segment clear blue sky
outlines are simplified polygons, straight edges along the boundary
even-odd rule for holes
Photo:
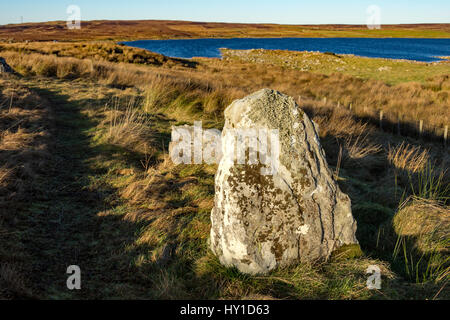
[[[72,4],[80,6],[82,20],[110,19],[108,20],[158,19],[233,22],[303,24],[365,24],[367,20],[366,8],[371,5],[378,5],[381,9],[381,24],[411,23],[450,23],[450,0],[368,0],[250,0],[230,0],[226,1],[206,0],[108,0],[33,0],[0,0],[0,24],[19,23],[23,17],[23,22],[35,22],[61,20],[67,20],[66,7]]]

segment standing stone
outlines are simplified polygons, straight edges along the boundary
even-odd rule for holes
[[[264,274],[275,268],[294,264],[300,262],[309,262],[328,259],[332,252],[346,245],[357,245],[356,232],[356,223],[351,212],[351,203],[349,197],[340,190],[327,164],[315,125],[299,107],[292,98],[273,90],[263,89],[243,99],[234,101],[225,111],[225,125],[222,134],[222,156],[215,179],[215,204],[211,216],[212,223],[210,244],[212,250],[224,265],[237,267],[241,272],[252,274]],[[244,128],[260,128],[279,130],[279,160],[277,170],[271,175],[262,175],[263,164],[237,164],[233,157],[235,148],[232,144],[224,142],[228,133]],[[274,144],[269,142],[269,148],[275,148]]]

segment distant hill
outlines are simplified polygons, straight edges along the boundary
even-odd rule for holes
[[[409,37],[432,38],[450,38],[450,24],[422,24],[400,25],[383,25],[380,30],[370,30],[364,25],[294,25],[260,24],[218,23],[154,20],[135,20],[131,21],[119,20],[100,20],[96,21],[82,21],[80,30],[69,30],[66,26],[66,22],[62,21],[35,23],[0,25],[0,40],[25,41],[23,40],[38,41],[58,40],[62,41],[81,40],[126,40],[149,39],[187,38],[226,37]]]

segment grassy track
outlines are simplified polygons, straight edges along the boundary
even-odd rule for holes
[[[40,191],[39,196],[31,195],[22,214],[23,222],[27,227],[21,238],[29,255],[30,273],[27,277],[31,284],[33,296],[41,298],[101,298],[106,296],[102,294],[106,284],[114,286],[115,266],[109,263],[113,253],[110,249],[120,250],[127,243],[121,241],[134,232],[129,225],[125,224],[116,216],[102,217],[100,213],[113,207],[118,196],[116,191],[105,178],[108,168],[102,166],[101,156],[106,157],[110,156],[105,149],[91,147],[96,121],[83,113],[83,107],[92,106],[92,101],[70,97],[61,92],[61,85],[75,93],[77,89],[87,89],[85,85],[54,83],[50,81],[32,81],[25,83],[48,102],[54,118],[50,139],[51,143],[51,154],[48,165],[50,169],[43,175],[32,181],[35,189]],[[80,265],[82,272],[83,293],[66,290],[66,270],[69,265]]]
[[[90,159],[95,156],[95,150],[89,147],[89,130],[95,125],[92,121],[81,114],[80,106],[76,103],[67,101],[67,97],[51,90],[45,86],[32,88],[49,101],[55,117],[55,129],[52,136],[53,144],[53,156],[51,160],[52,171],[41,180],[42,188],[47,189],[46,198],[36,199],[29,204],[29,215],[39,226],[28,233],[33,264],[33,282],[38,284],[38,292],[45,298],[61,298],[74,297],[66,287],[66,268],[73,264],[80,264],[83,274],[84,285],[88,291],[90,279],[95,278],[98,273],[94,261],[98,252],[99,229],[102,223],[96,214],[105,208],[105,199],[115,193],[108,186],[100,184],[96,189],[90,188],[91,179],[101,174],[90,167]],[[41,82],[35,85],[42,86]]]

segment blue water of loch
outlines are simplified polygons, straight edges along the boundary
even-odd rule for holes
[[[170,40],[142,40],[122,43],[131,46],[145,49],[171,57],[181,58],[204,57],[221,57],[219,48],[239,49],[243,50],[252,49],[307,51],[332,52],[338,54],[352,54],[360,56],[396,59],[404,59],[428,62],[438,61],[440,56],[450,56],[450,39],[427,39],[405,38],[291,38],[243,38],[221,39],[192,39]]]

